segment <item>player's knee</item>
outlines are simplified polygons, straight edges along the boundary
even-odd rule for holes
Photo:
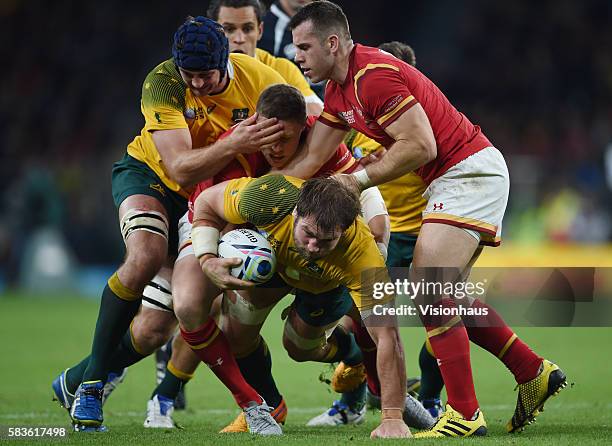
[[[154,315],[147,317],[147,314],[156,310],[150,310],[141,313],[136,317],[132,326],[132,334],[136,343],[144,354],[149,354],[165,344],[175,332],[176,324],[171,317],[159,318]]]
[[[174,312],[180,324],[183,329],[190,330],[194,330],[205,322],[208,316],[203,310],[200,302],[196,300],[186,299],[177,299],[178,296],[175,291]]]
[[[297,362],[304,362],[310,360],[308,353],[300,349],[291,342],[287,337],[283,337],[283,345],[289,357],[293,360]]]

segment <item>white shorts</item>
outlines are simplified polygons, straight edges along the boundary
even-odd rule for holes
[[[435,179],[424,192],[423,197],[428,201],[423,214],[423,223],[441,223],[456,226],[464,229],[478,240],[482,245],[497,246],[501,243],[502,221],[508,200],[509,190],[509,174],[503,155],[494,147],[488,147],[463,160],[451,168],[441,176]]]
[[[185,257],[191,255],[195,255],[192,244],[191,237],[192,224],[189,222],[187,213],[185,213],[180,219],[178,223],[178,254],[176,262]]]

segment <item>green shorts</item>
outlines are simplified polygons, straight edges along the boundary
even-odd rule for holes
[[[120,205],[128,196],[143,194],[157,199],[164,207],[169,217],[169,243],[168,247],[170,255],[176,255],[178,248],[178,221],[187,211],[187,199],[166,187],[154,171],[144,163],[126,154],[122,159],[113,165],[112,174],[112,193],[115,205],[118,209]]]
[[[388,256],[386,264],[388,268],[397,267],[409,267],[412,261],[414,253],[414,249],[416,244],[417,236],[405,233],[397,232],[391,232],[388,250]]]
[[[296,296],[293,305],[301,319],[308,324],[314,326],[326,326],[338,320],[349,312],[353,305],[353,301],[346,287],[342,286],[320,294],[314,294],[301,290],[296,290]]]

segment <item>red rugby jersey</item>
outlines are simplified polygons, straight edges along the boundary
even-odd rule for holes
[[[454,107],[432,81],[414,67],[379,49],[356,44],[350,55],[348,73],[343,85],[330,80],[326,85],[324,110],[319,119],[325,124],[338,128],[347,129],[351,127],[371,138],[387,148],[395,142],[384,129],[415,104],[420,103],[429,119],[434,134],[437,147],[437,157],[433,160],[415,171],[428,184],[459,162],[484,148],[492,145],[478,126],[471,123],[468,118]]]
[[[244,177],[258,177],[266,174],[270,170],[270,166],[261,152],[257,152],[250,154],[239,155],[217,174],[213,177],[198,183],[189,198],[188,205],[188,216],[189,222],[193,221],[194,202],[201,192],[215,184],[229,180]],[[336,150],[335,154],[319,169],[315,176],[328,176],[338,173],[350,173],[354,171],[358,164],[345,144],[341,143]],[[308,132],[317,119],[317,116],[308,116],[304,132]],[[221,135],[219,139],[225,138],[232,133],[235,127],[233,127]]]

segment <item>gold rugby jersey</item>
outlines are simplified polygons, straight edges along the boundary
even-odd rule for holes
[[[373,282],[389,281],[384,260],[367,225],[360,217],[343,234],[336,248],[324,258],[316,260],[307,260],[296,250],[293,234],[294,218],[292,212],[297,202],[300,188],[304,180],[277,174],[272,174],[257,178],[243,178],[231,180],[225,188],[224,206],[225,220],[235,224],[252,223],[264,234],[275,250],[277,262],[277,271],[286,282],[291,286],[316,294],[331,290],[341,285],[348,288],[357,307],[361,310],[370,309],[376,304],[383,303],[394,297],[390,295],[383,299],[374,301],[372,293]]]
[[[422,220],[422,213],[425,208],[426,202],[422,195],[427,187],[419,176],[411,172],[401,177],[387,183],[378,185],[388,210],[391,226],[391,232],[403,232],[417,235],[420,229]],[[351,130],[345,142],[351,151],[358,158],[366,156],[382,147],[379,143],[358,132]]]
[[[256,59],[278,72],[285,80],[288,84],[294,86],[302,93],[306,100],[306,102],[315,102],[322,103],[316,94],[312,89],[300,70],[296,65],[287,59],[276,57],[264,50],[257,48],[255,55]]]
[[[145,163],[157,174],[167,187],[187,198],[191,191],[183,189],[174,181],[167,174],[152,137],[153,131],[188,128],[191,135],[193,148],[205,147],[214,143],[219,136],[235,124],[247,118],[255,112],[257,101],[261,92],[270,85],[286,82],[279,73],[251,57],[240,54],[230,54],[228,66],[229,83],[222,93],[201,97],[195,97],[183,81],[172,59],[167,60],[156,67],[146,76],[142,89],[141,110],[145,120],[145,125],[140,133],[127,147],[128,154]]]

